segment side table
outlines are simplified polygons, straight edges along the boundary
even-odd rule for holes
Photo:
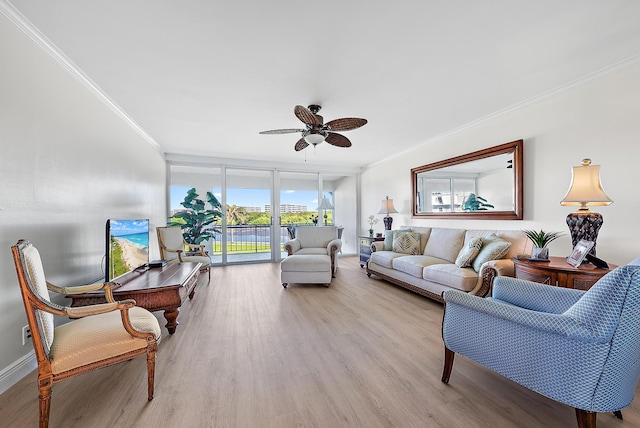
[[[597,268],[592,264],[582,264],[577,268],[567,263],[565,257],[550,257],[548,261],[543,262],[539,261],[532,261],[525,259],[513,259],[515,272],[514,273],[516,278],[532,281],[555,286],[587,290],[603,276],[618,266],[609,264],[610,269],[605,269]]]
[[[369,260],[371,256],[372,251],[371,250],[371,245],[373,242],[382,241],[384,240],[384,237],[369,236],[359,236],[359,242],[360,250],[359,248],[360,260],[360,267],[363,268]]]

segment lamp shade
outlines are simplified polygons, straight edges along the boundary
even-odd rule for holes
[[[613,202],[605,193],[600,182],[599,165],[591,165],[591,159],[584,159],[581,166],[575,166],[573,167],[571,184],[569,190],[560,203],[563,206],[580,206],[580,210],[588,210],[588,206],[604,206],[609,205]]]
[[[317,210],[325,210],[330,209],[328,210],[334,209],[334,207],[326,197],[323,197],[321,201],[321,202],[317,208]]]
[[[389,199],[388,195],[385,200],[382,200],[382,204],[378,214],[384,214],[395,213],[399,212],[394,208],[393,202],[393,199]]]

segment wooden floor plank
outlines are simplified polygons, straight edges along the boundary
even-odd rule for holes
[[[184,303],[175,335],[169,336],[164,328],[158,352],[155,399],[146,402],[145,360],[141,358],[61,382],[53,387],[50,427],[311,427],[576,427],[574,410],[530,391],[460,356],[456,358],[449,386],[440,382],[443,359],[441,332],[442,305],[386,282],[366,277],[357,257],[343,257],[336,277],[329,288],[308,284],[292,284],[285,290],[280,283],[279,264],[268,263],[213,268],[211,285],[200,284],[194,300]],[[0,396],[0,427],[37,427],[37,391],[34,372]],[[620,421],[610,414],[598,414],[598,428],[640,426],[640,404],[636,399]],[[161,313],[156,314],[163,326]]]

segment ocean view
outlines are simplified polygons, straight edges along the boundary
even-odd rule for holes
[[[126,240],[138,246],[145,247],[149,247],[149,237],[148,233],[134,233],[136,234],[118,235],[112,235],[115,237]]]

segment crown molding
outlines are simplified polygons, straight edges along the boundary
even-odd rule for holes
[[[50,40],[41,32],[7,0],[0,0],[0,14],[4,16],[16,27],[21,31],[39,47],[50,56],[72,76],[87,88],[113,112],[118,116],[126,123],[148,143],[158,151],[163,153],[159,144],[140,126],[114,101],[76,65]]]

